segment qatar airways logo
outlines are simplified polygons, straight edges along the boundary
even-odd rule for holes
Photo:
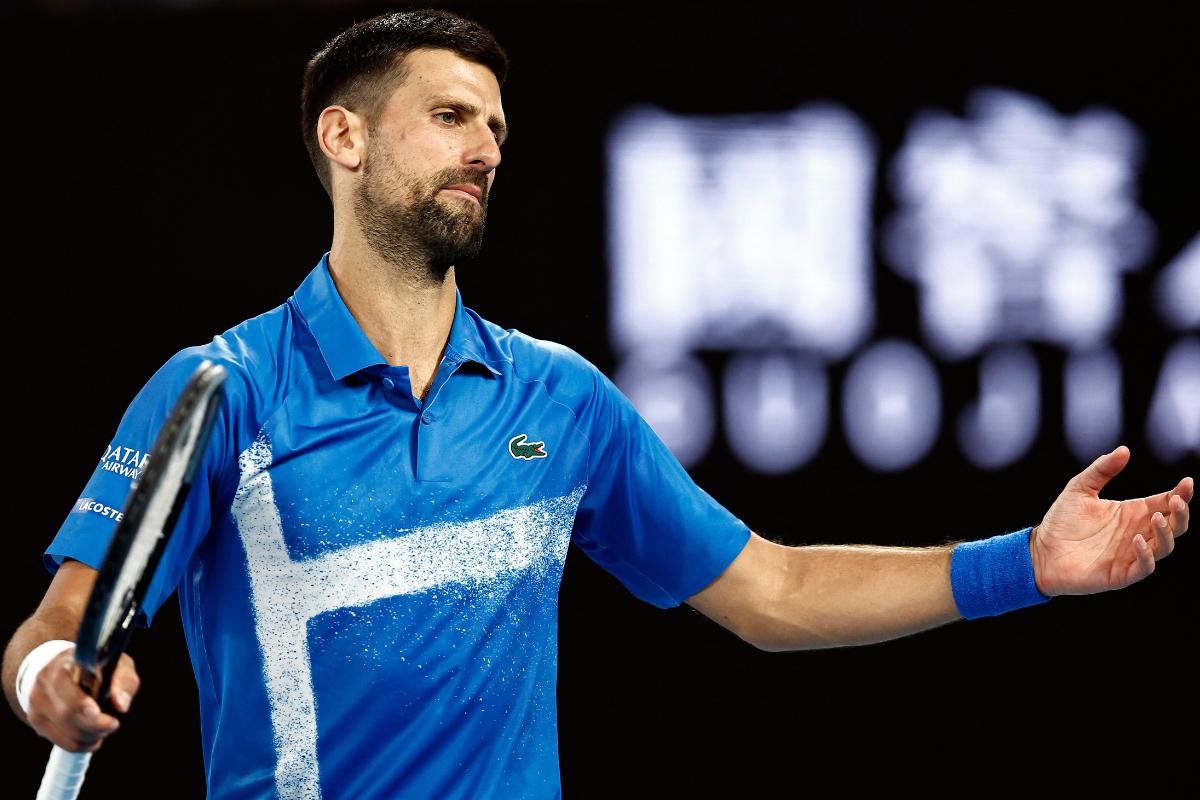
[[[145,469],[150,453],[115,444],[109,444],[100,462],[99,469],[112,472],[132,480],[137,480]]]

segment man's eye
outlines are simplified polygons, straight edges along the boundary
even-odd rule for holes
[[[449,124],[453,124],[457,118],[457,113],[452,111],[438,112],[435,117]]]

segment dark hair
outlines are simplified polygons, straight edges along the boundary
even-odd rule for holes
[[[317,121],[322,111],[330,105],[341,105],[365,116],[372,125],[377,119],[390,92],[406,78],[405,57],[417,48],[437,48],[451,50],[463,58],[485,66],[493,72],[502,87],[509,67],[507,57],[490,32],[475,22],[443,10],[423,9],[382,15],[355,24],[332,39],[309,60],[304,74],[301,98],[302,110],[302,132],[306,149],[325,191],[332,197],[331,168],[317,141]]]

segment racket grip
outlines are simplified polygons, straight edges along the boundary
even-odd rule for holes
[[[75,800],[79,793],[92,756],[92,752],[70,752],[56,745],[52,751],[35,800]]]

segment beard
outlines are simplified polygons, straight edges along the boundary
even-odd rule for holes
[[[370,158],[364,166],[362,179],[355,193],[354,206],[357,219],[368,246],[387,262],[400,266],[421,268],[427,277],[442,283],[449,269],[461,260],[474,258],[481,249],[485,225],[488,194],[486,178],[477,171],[449,169],[441,171],[427,179],[386,179],[399,173],[387,152],[381,150],[380,169],[372,171]],[[437,193],[444,187],[453,184],[470,184],[480,187],[482,194],[478,209],[462,200],[440,201]],[[389,202],[385,198],[396,196],[397,185],[410,200],[406,202]]]

